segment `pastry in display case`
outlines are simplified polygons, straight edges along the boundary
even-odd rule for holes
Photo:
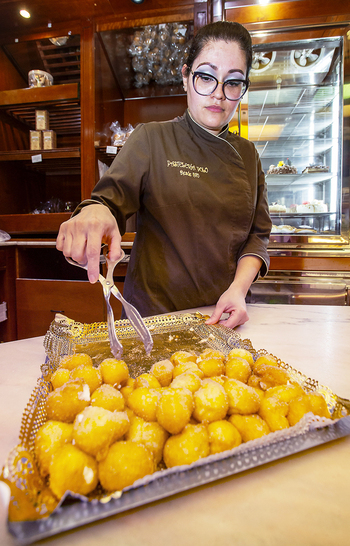
[[[309,234],[324,237],[339,237],[346,226],[342,222],[342,171],[343,138],[342,125],[343,45],[341,37],[254,45],[248,102],[248,138],[255,143],[260,156],[267,183],[269,207],[273,225],[271,240],[278,242],[278,234],[304,235]],[[350,235],[347,228],[346,239]]]

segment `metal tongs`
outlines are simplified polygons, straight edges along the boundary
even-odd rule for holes
[[[113,262],[107,257],[108,247],[104,245],[103,253],[100,257],[100,263],[107,263],[107,273],[106,278],[99,274],[99,281],[102,285],[107,308],[107,318],[108,334],[110,342],[111,351],[115,358],[120,358],[123,352],[123,347],[116,335],[113,310],[110,304],[110,298],[111,292],[122,304],[126,315],[132,325],[141,339],[145,347],[146,354],[149,355],[153,346],[153,340],[149,331],[140,314],[133,305],[126,301],[114,283],[113,276],[113,272],[116,266],[126,256],[123,250],[121,256],[117,261]],[[87,264],[81,264],[66,256],[66,260],[71,264],[87,270]]]

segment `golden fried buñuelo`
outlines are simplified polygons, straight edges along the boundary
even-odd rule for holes
[[[199,459],[206,457],[210,454],[209,439],[207,430],[204,424],[194,425],[188,423],[181,433],[169,437],[164,446],[163,455],[164,463],[168,468],[180,465],[187,465]]]
[[[132,485],[136,480],[153,473],[155,465],[153,457],[150,451],[141,443],[129,440],[127,441],[116,441],[109,449],[107,455],[103,460],[99,462],[98,471],[100,481],[103,488],[108,491],[119,491],[128,486]]]

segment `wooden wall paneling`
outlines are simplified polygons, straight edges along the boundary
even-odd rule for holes
[[[175,96],[141,99],[143,100],[126,100],[124,110],[124,121],[126,125],[129,123],[135,127],[140,122],[145,123],[151,121],[164,121],[172,119],[179,115],[183,115],[187,106],[186,95],[182,96]]]
[[[343,0],[334,0],[330,2],[327,0],[294,0],[288,1],[274,2],[263,6],[256,3],[247,6],[247,2],[239,1],[231,1],[225,2],[225,14],[226,20],[238,22],[246,26],[250,23],[254,23],[254,30],[260,30],[264,29],[271,23],[282,21],[285,26],[291,21],[300,20],[307,24],[306,20],[321,17],[329,22],[334,22],[338,21],[340,16],[345,15],[348,19],[350,16],[350,3]],[[246,27],[252,30],[253,28]]]
[[[0,342],[6,342],[16,340],[17,338],[16,307],[15,272],[15,246],[3,248],[0,248],[0,303],[6,302],[7,310],[7,320],[0,322]]]
[[[0,71],[1,75],[0,82],[0,91],[20,88],[27,86],[28,82],[22,78],[20,74],[13,65],[8,58],[0,46]]]
[[[96,115],[95,102],[95,61],[94,54],[95,32],[94,24],[90,21],[86,21],[82,26],[81,35],[81,101],[81,117],[82,121],[81,130],[81,199],[89,198],[92,190],[96,182],[96,165],[94,140],[95,136],[95,119]]]

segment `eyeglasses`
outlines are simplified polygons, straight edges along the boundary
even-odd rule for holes
[[[229,79],[224,82],[221,82],[215,77],[206,73],[198,71],[193,72],[191,69],[193,77],[193,85],[194,89],[199,95],[208,96],[212,94],[217,88],[220,83],[223,87],[223,93],[226,99],[231,101],[238,100],[245,94],[249,86],[249,80]]]

